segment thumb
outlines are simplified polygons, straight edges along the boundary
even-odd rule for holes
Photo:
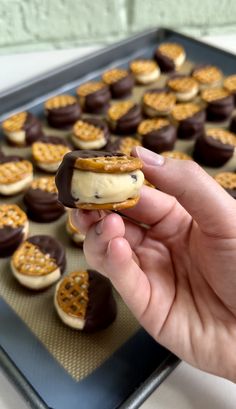
[[[235,236],[235,230],[236,226],[235,219],[236,205],[234,199],[209,175],[194,161],[179,160],[166,158],[153,152],[141,147],[137,147],[133,150],[133,154],[141,159],[143,163],[143,171],[147,179],[162,191],[176,197],[179,202],[188,212],[199,225],[202,231],[211,235],[229,237]]]

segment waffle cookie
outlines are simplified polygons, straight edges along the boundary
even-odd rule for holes
[[[85,235],[81,233],[78,229],[79,228],[75,228],[71,220],[70,213],[70,211],[68,211],[66,225],[66,230],[68,234],[72,240],[79,248],[83,248],[83,243],[85,239]]]
[[[207,120],[215,122],[227,120],[233,112],[234,108],[234,97],[226,89],[222,88],[213,88],[211,89],[206,89],[202,91],[201,96],[202,100],[206,103],[207,107],[206,109],[207,115]]]
[[[9,196],[17,194],[25,190],[29,186],[32,181],[33,177],[33,168],[32,163],[26,160],[21,157],[15,156],[0,156],[0,195]]]
[[[135,133],[138,125],[142,119],[141,109],[139,105],[130,100],[126,100],[128,101],[117,102],[112,105],[109,109],[107,113],[107,119],[110,127],[112,131],[116,134],[123,135],[127,135]]]
[[[236,198],[236,173],[230,172],[222,172],[215,175],[214,178],[235,200]]]
[[[6,119],[2,124],[3,133],[6,137],[8,142],[12,145],[18,146],[22,146],[31,145],[35,141],[39,139],[43,136],[42,126],[40,122],[32,113],[28,112],[20,112]]]
[[[66,206],[70,208],[78,208],[91,210],[98,209],[118,210],[135,206],[139,199],[140,191],[144,178],[143,174],[140,169],[142,168],[142,162],[137,158],[127,156],[121,153],[114,153],[102,151],[74,151],[65,156],[56,176],[56,183],[59,194],[59,200]]]
[[[150,89],[145,92],[142,99],[142,106],[144,114],[150,118],[152,118],[160,116],[168,116],[174,107],[176,102],[176,98],[175,94],[166,89],[161,88],[163,89]]]
[[[102,77],[103,82],[109,87],[111,94],[112,98],[116,99],[123,98],[129,96],[132,92],[132,91],[134,84],[134,78],[132,74],[128,71],[124,69],[119,68],[115,68],[105,72]]]
[[[44,105],[45,113],[49,126],[59,129],[66,129],[71,127],[79,118],[81,114],[81,110],[76,98],[76,97],[66,94],[58,95],[47,100]]]
[[[233,155],[235,150],[236,144],[236,135],[226,130],[219,128],[209,128],[196,142],[194,149],[193,156],[196,161],[206,166],[215,167],[223,166]]]
[[[154,56],[162,72],[170,72],[176,70],[180,68],[184,62],[186,58],[186,54],[184,49],[180,44],[172,43],[163,43],[156,49],[155,54]]]
[[[199,85],[197,81],[193,78],[191,76],[183,75],[177,75],[170,77],[168,81],[167,80],[167,85],[171,92],[175,93],[175,94],[177,101],[182,102],[186,102],[190,101],[194,98],[195,98],[199,91]]]
[[[215,66],[211,65],[200,65],[196,67],[195,67],[192,73],[192,77],[198,81],[200,89],[203,90],[209,88],[219,87],[221,84],[223,80],[223,74],[219,68]]]
[[[0,257],[6,257],[10,256],[23,241],[27,238],[29,229],[29,225],[27,217],[24,211],[20,207],[15,204],[0,204]]]
[[[142,139],[142,143],[144,147],[154,152],[159,153],[165,150],[172,150],[174,146],[176,140],[177,134],[176,128],[172,125],[168,119],[164,118],[158,118],[156,119],[148,119],[141,122],[137,130],[138,134]]]
[[[135,60],[130,63],[130,69],[137,83],[145,85],[150,84],[154,82],[158,79],[160,75],[160,71],[159,67],[156,62],[152,60],[147,60],[141,59],[139,60]]]
[[[58,200],[58,195],[54,176],[46,176],[33,180],[30,187],[25,194],[23,198],[27,210],[27,214],[30,219],[40,223],[49,222],[56,220],[62,216],[65,211],[64,207]]]
[[[51,173],[55,173],[57,170],[65,154],[71,151],[71,147],[69,143],[64,139],[59,137],[53,136],[44,136],[40,141],[36,142],[32,145],[32,156],[35,163],[38,168],[44,171]]]
[[[63,247],[55,238],[45,235],[35,235],[23,242],[13,255],[11,261],[11,269],[13,274],[19,283],[28,288],[34,290],[40,290],[48,287],[60,279],[61,276],[64,271],[66,263],[65,252]]]
[[[185,153],[181,151],[178,151],[174,150],[172,151],[165,151],[161,153],[161,155],[167,158],[181,160],[192,160],[192,157]]]
[[[171,121],[178,126],[177,135],[179,139],[195,139],[199,137],[203,133],[204,129],[204,125],[206,117],[205,111],[201,105],[196,103],[180,103],[174,107],[171,113]]]
[[[115,138],[117,139],[113,141],[109,141],[107,145],[106,146],[106,151],[111,152],[120,152],[129,156],[131,153],[133,148],[137,146],[141,146],[142,145],[141,142],[133,137],[125,137],[121,138]]]
[[[85,112],[96,114],[102,114],[106,112],[108,108],[111,96],[108,85],[101,81],[93,81],[83,84],[78,87],[76,91],[79,98],[79,102],[82,109]]]
[[[74,124],[71,139],[75,147],[81,149],[100,149],[104,147],[107,143],[108,139],[110,135],[109,130],[107,124],[103,121],[98,119],[90,118],[84,118],[86,119],[81,119]]]
[[[115,300],[113,296],[112,287],[110,281],[94,270],[71,272],[69,275],[65,277],[57,284],[54,297],[54,302],[55,308],[59,316],[63,323],[74,329],[81,330],[85,332],[93,332],[107,328],[115,319],[117,314],[117,309]]]
[[[233,95],[234,99],[234,104],[236,107],[236,74],[229,76],[225,78],[223,85],[224,87],[229,93]]]

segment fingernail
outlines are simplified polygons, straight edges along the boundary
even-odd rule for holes
[[[100,220],[97,224],[96,222],[95,231],[97,235],[101,235],[103,231],[103,229],[104,219]]]
[[[142,147],[136,147],[135,150],[137,155],[145,164],[153,166],[162,166],[164,163],[165,159],[164,157],[149,150]]]
[[[78,219],[79,221],[79,210],[75,209],[69,211],[69,220],[72,225],[75,229],[79,230],[79,226],[78,223],[79,225]]]

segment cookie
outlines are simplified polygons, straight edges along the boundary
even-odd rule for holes
[[[191,76],[183,75],[175,75],[177,76],[173,76],[167,81],[167,85],[171,92],[175,93],[175,94],[177,101],[182,102],[186,102],[190,101],[194,98],[195,98],[199,91],[199,85],[197,81],[193,78]]]
[[[76,148],[83,149],[100,149],[104,147],[107,143],[108,139],[110,135],[109,130],[107,124],[103,121],[98,119],[90,118],[85,118],[87,119],[82,119],[76,122],[73,128],[71,139]]]
[[[192,157],[185,153],[181,151],[178,151],[174,150],[172,151],[165,151],[161,153],[161,155],[167,158],[181,160],[192,160]]]
[[[115,134],[124,135],[129,135],[135,133],[137,129],[138,124],[141,122],[142,118],[141,109],[139,105],[130,100],[126,100],[128,101],[117,102],[112,105],[109,109],[107,113],[107,118],[110,128]]]
[[[137,132],[142,138],[142,143],[144,147],[154,152],[159,153],[165,150],[172,150],[174,146],[176,140],[177,134],[176,128],[172,125],[168,119],[164,118],[158,118],[156,119],[148,119],[141,122],[138,128]]]
[[[66,129],[71,127],[79,118],[81,114],[81,109],[77,101],[76,97],[66,94],[58,95],[47,100],[44,105],[45,113],[48,123],[51,127],[59,129]]]
[[[36,142],[32,145],[32,156],[35,163],[38,168],[44,171],[51,173],[55,173],[57,170],[65,154],[71,151],[71,147],[69,143],[64,139],[59,137],[53,136],[44,136],[40,141]]]
[[[132,207],[138,202],[141,188],[144,178],[143,174],[140,169],[142,168],[142,162],[137,158],[127,156],[121,153],[116,153],[101,151],[74,151],[65,156],[62,163],[59,168],[56,177],[56,183],[59,194],[59,200],[66,206],[70,208],[78,208],[91,210],[94,209],[104,209],[117,210]]]
[[[132,74],[126,70],[124,69],[119,68],[115,68],[105,72],[102,77],[103,82],[109,87],[111,94],[112,98],[117,99],[126,97],[130,95],[134,86],[134,78]]]
[[[234,99],[234,104],[236,107],[236,74],[229,76],[225,78],[223,85],[224,87],[229,93],[233,95]]]
[[[160,71],[159,67],[155,61],[151,60],[139,59],[140,60],[135,60],[130,63],[130,69],[137,83],[145,85],[150,84],[154,82],[158,79],[160,75]]]
[[[54,297],[54,302],[55,308],[62,322],[72,328],[86,332],[93,332],[107,328],[115,319],[117,314],[117,310],[116,303],[114,298],[110,281],[94,270],[71,272],[69,275],[65,277],[57,284]]]
[[[6,119],[2,124],[3,133],[6,137],[8,142],[12,145],[19,146],[23,146],[30,145],[34,142],[39,139],[43,136],[42,126],[41,123],[32,113],[24,111],[16,114]]]
[[[26,215],[24,211],[20,207],[15,204],[0,204],[0,257],[7,257],[11,255],[22,242],[27,238],[29,229],[29,223]]]
[[[62,216],[65,211],[64,207],[58,200],[58,195],[54,176],[46,176],[33,180],[30,187],[24,195],[23,200],[27,210],[27,214],[30,219],[37,222],[41,223],[45,223],[50,222],[56,220]]]
[[[50,236],[44,235],[35,235],[23,242],[13,255],[11,261],[11,269],[13,274],[19,283],[28,288],[34,290],[40,290],[48,287],[60,279],[61,276],[65,269],[66,261],[64,248],[57,240]]]
[[[199,137],[203,133],[204,129],[204,124],[206,119],[206,115],[205,111],[201,105],[196,103],[180,103],[174,107],[171,113],[171,121],[178,126],[177,135],[179,139],[195,139]]]
[[[137,146],[141,146],[141,142],[133,137],[125,137],[121,138],[117,138],[117,139],[113,141],[109,141],[107,145],[106,146],[106,151],[111,152],[120,152],[125,154],[129,156],[131,153],[133,148]]]
[[[184,62],[186,58],[186,54],[184,49],[180,44],[174,43],[162,43],[156,50],[154,56],[162,72],[170,72],[176,70],[180,68]]]
[[[107,111],[111,97],[108,85],[101,81],[93,81],[83,84],[78,87],[76,91],[79,98],[79,102],[81,106],[83,111],[86,112],[96,114],[103,114]]]
[[[159,116],[168,116],[174,107],[176,102],[176,98],[175,94],[165,89],[148,89],[144,94],[142,100],[142,105],[143,111],[145,115],[151,118]]]
[[[223,74],[219,68],[215,66],[211,65],[199,65],[193,69],[192,75],[194,79],[198,81],[200,89],[203,90],[209,88],[219,87],[221,84],[223,80]]]
[[[71,220],[70,213],[70,211],[68,211],[67,219],[66,224],[66,230],[72,240],[79,248],[83,248],[83,243],[85,239],[85,235],[81,233],[78,229],[79,228],[75,228]]]
[[[236,173],[230,172],[222,172],[215,175],[214,178],[235,200],[236,198]]]
[[[223,121],[229,118],[233,111],[234,107],[234,97],[226,89],[222,88],[214,88],[210,89],[206,89],[202,91],[201,96],[202,100],[206,103],[207,107],[206,109],[207,115],[207,120],[215,122]]]
[[[193,156],[196,161],[204,165],[212,167],[216,167],[223,166],[233,155],[235,150],[236,144],[236,135],[226,130],[219,128],[208,128],[205,132],[196,142],[194,149]]]
[[[5,196],[9,196],[17,194],[23,191],[28,188],[31,183],[33,179],[33,168],[32,163],[26,160],[21,157],[15,156],[2,156],[0,159],[0,194]]]

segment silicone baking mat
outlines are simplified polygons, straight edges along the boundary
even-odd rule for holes
[[[53,287],[45,291],[37,293],[22,288],[12,277],[9,266],[9,259],[2,259],[0,265],[0,293],[2,298],[0,312],[0,343],[11,359],[28,381],[26,388],[20,385],[28,397],[30,383],[47,405],[56,408],[65,408],[66,399],[71,408],[77,407],[78,400],[83,398],[78,407],[83,408],[114,408],[121,404],[157,367],[156,381],[161,382],[157,375],[163,377],[173,368],[177,361],[170,353],[156,343],[143,331],[117,294],[118,314],[116,321],[107,329],[91,335],[87,335],[68,328],[58,319],[53,306]],[[121,55],[117,55],[120,45],[95,56],[92,65],[87,58],[88,71],[82,76],[84,62],[77,63],[77,80],[73,78],[72,67],[65,68],[60,74],[62,87],[55,91],[56,82],[53,94],[65,92],[75,94],[75,87],[89,79],[97,79],[103,71],[112,66],[120,66],[127,67],[129,61],[138,57],[151,58],[156,46],[163,40],[180,42],[186,48],[188,60],[180,71],[189,74],[194,63],[209,62],[217,65],[227,74],[233,73],[234,66],[230,61],[235,58],[226,52],[223,59],[220,51],[168,30],[159,30],[140,35],[121,44]],[[82,251],[75,247],[70,240],[65,229],[65,215],[56,222],[45,224],[30,222],[30,234],[50,234],[60,240],[66,248],[67,262],[66,273],[87,267]],[[29,92],[29,100],[33,98],[38,84],[33,84],[21,90],[22,99],[19,99],[15,90],[15,99],[9,94],[2,97],[3,102],[11,110],[18,99],[17,110],[28,109],[43,119],[43,102],[48,96],[36,95],[39,99],[23,107],[24,98]],[[166,76],[162,75],[160,79],[148,87],[136,86],[131,97],[138,102],[145,89],[164,85]],[[2,139],[4,153],[18,153],[30,159],[30,148],[17,148],[7,147]],[[191,155],[194,141],[177,141],[175,148]],[[234,157],[222,168],[215,169],[205,168],[209,173],[213,174],[222,170],[236,170],[236,161]],[[45,125],[45,133],[69,139],[69,133],[52,130]],[[9,199],[0,198],[0,202],[15,202],[24,208],[22,201],[22,195]],[[147,395],[148,383],[146,383],[146,393],[135,393],[135,404]],[[47,81],[48,91],[56,80],[58,73],[54,73]],[[12,376],[12,368],[8,361],[4,365]],[[35,395],[31,400],[39,408]],[[105,59],[102,64],[99,60],[102,54]],[[229,123],[221,123],[220,127],[227,127]],[[2,117],[8,116],[9,112],[4,111]],[[43,92],[45,80],[41,86]],[[19,374],[13,378],[20,379]],[[227,55],[229,61],[225,64]],[[109,61],[105,61],[109,54]]]

